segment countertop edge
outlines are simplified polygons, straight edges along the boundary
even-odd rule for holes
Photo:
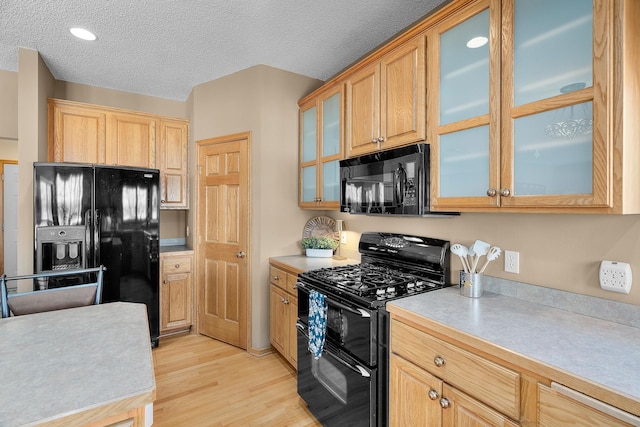
[[[469,333],[401,307],[388,303],[387,308],[392,318],[403,322],[422,331],[454,344],[468,351],[496,360],[500,364],[515,370],[525,371],[530,377],[551,379],[573,389],[590,396],[635,415],[640,414],[640,402],[634,397],[591,380],[563,370],[504,347]]]

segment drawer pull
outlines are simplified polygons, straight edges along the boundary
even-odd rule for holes
[[[428,393],[429,398],[432,400],[437,400],[439,396],[439,394],[435,389],[431,389]]]
[[[175,264],[174,268],[178,269],[179,267],[180,269],[180,264]]]
[[[441,398],[439,404],[440,402],[440,406],[444,409],[446,409],[450,406],[450,402],[449,399],[445,398]]]
[[[444,358],[440,356],[436,356],[434,359],[434,363],[437,367],[441,367],[445,365],[445,360]]]
[[[285,298],[284,300],[283,298],[283,303],[285,304],[289,304],[290,302],[289,300]]]
[[[275,275],[277,276],[273,276],[273,280],[275,281],[279,281],[280,280],[279,276]]]

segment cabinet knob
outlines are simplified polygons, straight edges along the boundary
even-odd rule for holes
[[[490,189],[488,189],[486,193],[488,197],[496,197],[497,195],[497,190],[492,188]]]
[[[162,205],[163,204],[167,202],[165,200],[161,200]]]
[[[434,359],[434,363],[437,367],[441,367],[445,365],[445,360],[444,358],[440,356],[436,356]]]
[[[175,264],[175,266],[173,266],[177,269],[180,268],[180,264]]]
[[[378,139],[374,137],[371,142],[375,144],[378,142]]]
[[[284,300],[283,298],[283,303],[285,304],[289,304],[290,302],[289,300],[285,298]]]
[[[431,389],[428,393],[428,397],[432,400],[437,400],[439,396],[439,394],[435,389]]]
[[[440,406],[444,409],[448,408],[450,405],[450,403],[449,399],[445,398],[441,398],[439,404],[440,402]]]
[[[168,282],[165,280],[164,279],[162,283],[165,284]]]
[[[385,141],[385,137],[381,136],[377,138],[377,142],[380,142],[381,143]]]
[[[504,188],[500,190],[500,195],[504,197],[506,197],[510,196],[511,193],[509,189],[508,188]]]
[[[246,254],[242,251],[241,251],[236,254],[237,259],[238,258],[245,258],[246,256]]]
[[[275,275],[277,276],[273,276],[273,280],[275,281],[279,281],[280,280],[279,276]]]

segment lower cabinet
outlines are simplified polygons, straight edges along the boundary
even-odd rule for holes
[[[192,264],[193,266],[193,255],[191,251],[186,252],[174,252],[161,254],[160,259],[161,282],[160,285],[160,335],[189,330],[192,325],[193,301],[192,297],[193,275]]]
[[[295,284],[297,280],[297,274],[271,265],[270,268],[270,340],[273,347],[295,368],[297,367],[297,338],[296,325],[298,307],[297,298],[297,293],[295,289]]]
[[[554,379],[540,374],[545,367],[534,364],[525,369],[514,361],[499,359],[493,360],[485,347],[477,351],[469,346],[462,348],[444,338],[437,337],[419,328],[414,319],[410,319],[411,326],[392,314],[390,339],[391,343],[389,411],[391,426],[511,426],[542,427],[575,426],[587,427],[634,426],[640,425],[640,418],[601,401],[560,384]]]

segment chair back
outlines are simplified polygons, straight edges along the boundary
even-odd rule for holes
[[[95,268],[76,270],[69,270],[41,273],[23,276],[8,277],[4,275],[0,278],[1,294],[1,302],[2,318],[9,317],[11,313],[15,316],[84,306],[101,303],[104,266]],[[13,280],[37,279],[64,276],[86,275],[88,273],[97,273],[95,282],[21,293],[8,294],[7,282]]]

